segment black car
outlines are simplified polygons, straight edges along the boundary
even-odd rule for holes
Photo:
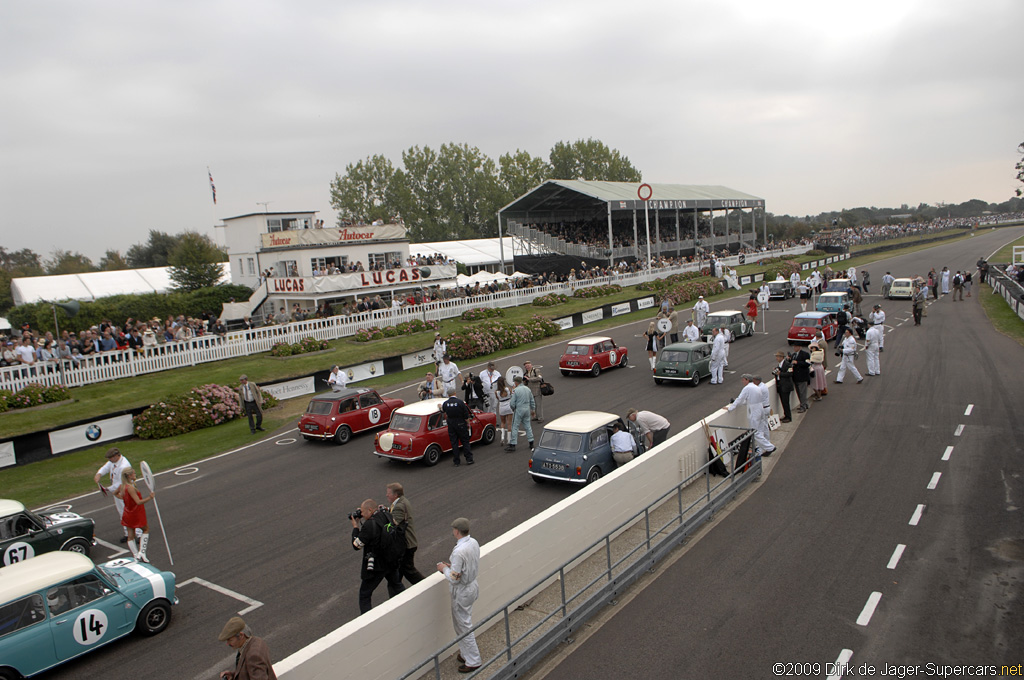
[[[770,281],[768,283],[770,299],[780,299],[785,300],[795,296],[795,290],[793,284],[789,281]]]
[[[76,552],[88,556],[95,543],[94,533],[95,521],[70,512],[58,512],[47,514],[38,514],[26,509],[22,503],[12,500],[0,499],[0,552],[3,567],[29,559],[39,554],[60,550]]]

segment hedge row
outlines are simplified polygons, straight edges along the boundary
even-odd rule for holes
[[[290,344],[283,342],[275,344],[272,348],[270,352],[272,356],[281,357],[291,356],[329,349],[329,341],[308,337],[297,343]]]
[[[382,328],[378,327],[372,327],[359,329],[354,335],[353,339],[358,342],[367,342],[387,337],[394,337],[427,331],[436,331],[438,324],[433,321],[424,321],[420,319],[415,319],[411,321],[401,323],[395,326],[390,326]]]
[[[578,298],[592,298],[603,297],[616,294],[623,290],[622,285],[614,284],[603,285],[585,288],[579,288],[574,291],[573,297]]]
[[[126,319],[149,320],[155,317],[163,321],[169,316],[199,317],[205,310],[219,316],[223,304],[233,298],[237,301],[248,300],[252,293],[248,287],[237,285],[221,285],[188,292],[151,293],[136,295],[119,295],[106,297],[90,302],[82,302],[78,315],[70,319],[61,307],[56,310],[61,330],[76,332],[98,325],[106,318],[118,325],[123,324]],[[40,302],[16,306],[6,314],[13,328],[18,328],[27,322],[34,329],[44,332],[53,330],[53,311],[49,303]]]
[[[569,299],[567,295],[556,293],[550,293],[534,299],[531,304],[534,306],[543,307],[548,307],[566,303]]]
[[[499,308],[479,307],[462,312],[461,320],[469,322],[475,322],[490,318],[505,317],[505,311]]]
[[[134,434],[142,439],[158,439],[170,437],[219,424],[241,416],[242,411],[237,394],[233,388],[225,385],[209,384],[191,389],[187,394],[170,396],[148,408],[133,419]],[[277,405],[278,400],[266,391],[261,390],[264,400],[264,409]]]
[[[490,354],[503,349],[510,349],[551,336],[557,335],[561,328],[551,319],[535,315],[528,321],[521,323],[490,321],[456,330],[451,335],[447,344],[448,353],[455,360],[462,360]]]
[[[13,409],[27,408],[49,403],[55,403],[66,400],[71,399],[70,391],[64,385],[46,386],[39,384],[28,384],[16,393],[6,389],[0,389],[0,413]]]
[[[700,296],[709,297],[724,292],[724,287],[718,279],[708,278],[682,282],[671,288],[658,292],[659,303],[668,300],[675,306],[695,300]]]

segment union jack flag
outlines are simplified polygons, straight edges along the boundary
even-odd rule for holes
[[[217,200],[216,193],[216,189],[214,183],[209,167],[208,168],[208,174],[212,195],[213,202],[216,206]]]

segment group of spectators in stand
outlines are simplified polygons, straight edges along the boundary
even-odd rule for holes
[[[903,237],[936,233],[944,230],[970,228],[984,222],[1000,222],[1024,219],[1024,213],[1017,212],[980,217],[939,218],[926,222],[912,222],[900,224],[884,224],[837,228],[821,232],[815,241],[821,246],[851,246],[866,243],[871,243]]]
[[[211,336],[224,337],[227,332],[226,326],[210,312],[204,312],[198,319],[182,315],[170,316],[164,321],[156,317],[147,322],[129,318],[120,326],[106,318],[99,324],[75,333],[63,330],[59,338],[55,338],[52,332],[38,333],[27,325],[10,335],[0,339],[3,350],[0,360],[0,366],[20,366],[33,375],[57,371],[59,362],[74,366],[120,361],[128,354],[152,354],[175,350],[179,345],[196,337]]]
[[[1008,277],[1013,280],[1022,285],[1024,285],[1024,265],[1019,265],[1011,264],[1006,267],[1005,272]]]

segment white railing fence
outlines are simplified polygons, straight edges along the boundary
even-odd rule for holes
[[[491,294],[454,298],[408,307],[382,309],[349,316],[339,316],[231,332],[223,336],[206,335],[179,342],[169,342],[143,351],[117,350],[84,357],[77,361],[64,360],[63,373],[56,362],[38,363],[32,366],[0,367],[0,387],[16,391],[30,384],[80,386],[268,352],[278,343],[296,343],[305,338],[332,340],[353,336],[359,329],[391,326],[416,319],[438,322],[459,316],[467,310],[481,307],[506,308],[529,304],[536,298],[551,293],[573,294],[576,289],[611,284],[629,286],[676,273],[698,270],[703,264],[696,262],[646,271],[501,291]],[[775,257],[806,252],[810,246],[800,246],[760,254],[756,257]],[[734,256],[721,261],[728,266],[738,266],[738,257]]]

